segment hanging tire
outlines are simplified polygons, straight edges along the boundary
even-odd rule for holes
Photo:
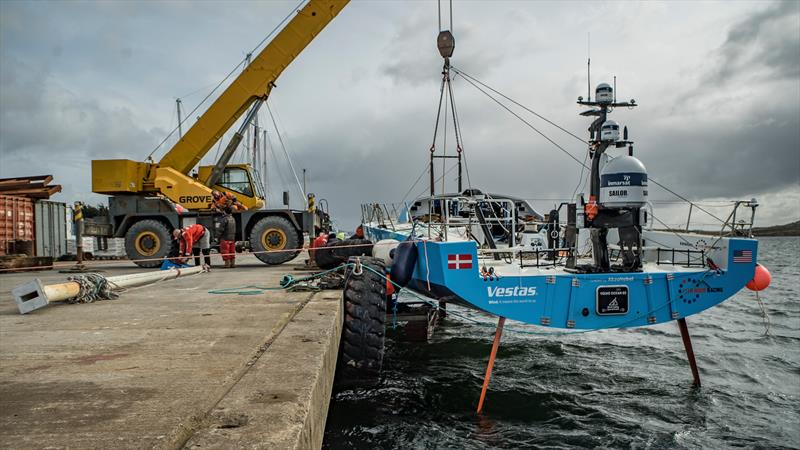
[[[353,267],[348,267],[344,292],[344,322],[341,339],[336,378],[336,384],[340,387],[370,386],[378,383],[382,366],[384,354],[386,303],[386,284],[384,278],[366,268],[368,267],[383,275],[385,268],[383,261],[373,257],[361,257],[362,268],[360,276],[354,273]]]
[[[251,248],[255,253],[256,257],[263,262],[270,265],[276,265],[284,263],[293,259],[299,254],[302,243],[298,230],[294,226],[288,219],[278,216],[267,216],[258,221],[252,229],[249,238]],[[282,251],[293,249],[297,251]]]
[[[168,256],[173,250],[175,243],[167,226],[158,220],[146,219],[134,223],[127,231],[125,237],[125,248],[128,258],[140,267],[149,268],[155,268],[161,266],[162,262],[161,259]]]
[[[314,260],[318,267],[326,270],[334,268],[348,261],[349,257],[370,255],[372,254],[373,246],[372,242],[366,239],[348,239],[340,241],[339,240],[329,243],[323,248],[315,250]]]

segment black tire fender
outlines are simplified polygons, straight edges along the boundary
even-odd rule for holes
[[[348,267],[346,273],[346,281],[344,289],[344,319],[336,378],[336,384],[341,387],[364,386],[374,385],[379,381],[384,355],[386,308],[386,281],[380,274],[385,274],[385,267],[382,260],[370,257],[359,257],[362,267],[359,275],[354,271],[354,267]]]

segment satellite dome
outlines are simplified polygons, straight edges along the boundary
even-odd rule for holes
[[[606,120],[601,127],[601,140],[615,142],[619,140],[619,125],[616,121],[612,120]]]
[[[599,83],[596,88],[596,101],[600,103],[613,103],[613,88],[607,83]]]

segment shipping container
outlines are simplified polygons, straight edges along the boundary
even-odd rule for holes
[[[36,241],[36,256],[48,256],[56,259],[66,254],[67,250],[66,204],[60,202],[42,201],[35,202],[34,209],[35,239]]]
[[[23,253],[30,252],[33,257],[33,242],[35,238],[34,231],[34,221],[33,200],[23,197],[0,195],[0,255]]]

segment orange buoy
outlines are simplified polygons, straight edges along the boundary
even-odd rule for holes
[[[772,277],[770,273],[767,268],[760,264],[756,264],[755,269],[755,273],[753,279],[745,285],[747,288],[753,291],[760,291],[766,289],[770,285]]]

